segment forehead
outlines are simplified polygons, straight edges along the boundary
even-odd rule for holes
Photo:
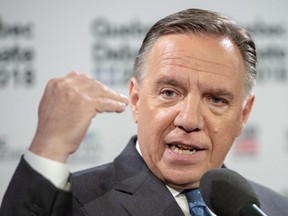
[[[167,73],[173,71],[177,71],[177,77],[185,76],[186,72],[193,72],[193,76],[198,75],[212,79],[220,76],[239,81],[243,76],[244,72],[244,65],[242,57],[239,50],[228,37],[223,37],[209,36],[201,34],[186,35],[180,34],[168,35],[160,37],[155,43],[151,49],[147,57],[145,66],[146,70],[145,76],[157,76],[158,73]]]

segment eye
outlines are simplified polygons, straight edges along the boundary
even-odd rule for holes
[[[223,98],[219,97],[211,97],[210,100],[213,104],[220,106],[220,105],[224,105],[228,104],[227,100]]]
[[[166,98],[172,98],[178,95],[177,94],[175,91],[174,91],[170,89],[165,89],[161,91],[161,95],[165,97]]]

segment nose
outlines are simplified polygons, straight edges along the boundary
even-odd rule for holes
[[[201,100],[196,98],[197,97],[188,96],[190,97],[187,97],[179,104],[178,113],[174,120],[174,125],[179,128],[189,133],[195,131],[193,132],[201,131],[204,127],[204,120],[202,115],[201,106]]]

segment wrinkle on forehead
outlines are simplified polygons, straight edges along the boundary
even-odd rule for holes
[[[182,55],[180,50],[179,52],[175,51],[172,53],[171,51],[171,55],[167,53],[166,52],[167,55],[163,54],[162,57],[160,57],[158,61],[156,59],[155,64],[155,66],[159,65],[168,65],[185,68],[200,72],[209,73],[218,73],[220,70],[222,73],[226,70],[228,70],[232,69],[232,65],[227,65],[216,62],[205,60],[200,59],[190,55]],[[226,76],[231,76],[231,73],[227,71]],[[177,57],[180,56],[182,57]]]
[[[155,43],[153,48],[152,48],[148,57],[150,63],[159,68],[163,65],[169,66],[176,66],[186,68],[197,71],[201,72],[212,73],[217,73],[220,71],[224,74],[231,75],[233,74],[229,74],[241,65],[241,59],[237,59],[233,58],[238,51],[231,40],[227,37],[223,37],[215,38],[211,44],[211,37],[203,35],[201,35],[202,40],[197,39],[198,36],[189,35],[171,35],[169,36],[164,36]],[[214,52],[216,49],[216,53],[212,53]],[[212,50],[211,54],[210,50]]]
[[[173,50],[175,51],[170,51],[168,52],[162,51],[158,55],[154,55],[150,62],[151,63],[157,68],[161,69],[165,68],[173,71],[173,67],[181,70],[181,68],[199,72],[204,73],[215,74],[219,74],[219,72],[224,76],[234,76],[231,72],[232,69],[233,71],[233,66],[220,63],[219,62],[200,59],[194,56],[190,55],[186,52],[181,50]],[[172,67],[167,67],[167,66],[171,66]]]

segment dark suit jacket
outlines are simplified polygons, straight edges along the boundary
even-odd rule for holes
[[[111,163],[83,171],[72,174],[70,180],[72,184],[72,192],[66,192],[56,189],[52,184],[37,173],[22,159],[14,175],[5,195],[0,212],[1,216],[51,215],[111,215],[131,215],[144,216],[160,215],[179,216],[183,215],[182,211],[171,194],[163,183],[152,174],[135,148],[136,137],[132,137],[128,145],[118,157]],[[255,183],[251,183],[256,192],[259,196],[261,201],[263,211],[272,216],[279,216],[288,215],[288,200],[272,191]]]

